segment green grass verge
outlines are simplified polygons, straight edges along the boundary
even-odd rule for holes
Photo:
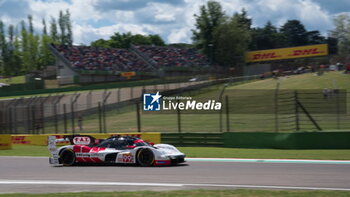
[[[25,82],[25,76],[15,76],[17,77],[13,77],[4,79],[0,79],[0,83],[13,84],[24,84]]]
[[[270,79],[260,80],[250,83],[248,83],[236,86],[232,86],[227,89],[276,89],[276,82],[280,82],[280,89],[319,89],[330,88],[337,89],[335,88],[341,89],[345,89],[350,90],[350,85],[349,87],[350,79],[350,75],[346,74],[343,74],[343,72],[339,72],[333,71],[335,72],[325,72],[325,74],[321,76],[315,76],[315,73],[310,73],[285,77],[282,77],[278,80],[274,79]]]
[[[350,160],[350,150],[346,149],[347,150],[324,150],[326,149],[318,150],[293,150],[271,149],[254,149],[232,148],[228,148],[206,147],[179,147],[179,150],[185,153],[189,157],[207,157],[216,158],[214,157],[221,158],[246,158],[269,159],[309,159],[332,160]]]
[[[178,147],[179,150],[187,155],[187,157],[200,157],[223,158],[238,158],[279,159],[309,159],[332,160],[350,160],[350,149],[342,150],[292,150],[270,149],[252,149],[230,148],[206,147]],[[12,150],[0,150],[0,156],[49,156],[49,152],[46,146],[19,145],[13,145]]]
[[[48,194],[0,194],[0,196],[13,197],[175,197],[179,196],[186,197],[249,197],[263,197],[267,196],[274,197],[281,197],[279,196],[288,197],[310,197],[308,196],[323,197],[329,196],[336,197],[345,197],[350,195],[350,192],[338,191],[303,191],[281,190],[254,190],[238,189],[236,190],[205,190],[173,191],[163,191],[159,192],[153,191],[126,192],[92,192],[70,193]]]
[[[10,150],[0,150],[0,156],[49,156],[50,154],[46,146],[42,146],[26,145],[12,145],[12,149]]]

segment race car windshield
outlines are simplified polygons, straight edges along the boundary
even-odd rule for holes
[[[134,145],[137,146],[149,146],[149,144],[145,142],[141,139],[138,139],[134,141]]]
[[[113,138],[102,142],[101,144],[97,145],[97,147],[106,148],[125,149],[128,144],[126,140],[121,140]]]
[[[148,146],[150,145],[145,142],[138,142],[134,144],[136,145],[134,146]]]

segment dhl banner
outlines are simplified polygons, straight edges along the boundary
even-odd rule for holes
[[[11,147],[11,135],[0,135],[0,150],[2,150],[11,149],[12,145]]]
[[[255,51],[248,52],[245,54],[245,58],[246,62],[252,62],[269,61],[287,59],[302,58],[318,56],[323,56],[328,55],[328,45],[326,44],[319,44],[317,45],[311,45],[296,47],[286,48],[274,49]]]
[[[62,138],[66,135],[72,135],[70,134],[41,134],[39,135],[12,135],[12,139],[10,135],[9,140],[9,144],[11,144],[11,140],[12,140],[12,144],[17,144],[36,145],[42,145],[46,146],[47,144],[47,140],[48,136],[54,135],[58,138]],[[161,137],[160,133],[152,132],[149,132],[145,133],[109,133],[105,134],[95,133],[84,133],[80,135],[88,135],[92,136],[97,139],[104,139],[110,137],[114,135],[126,135],[138,137],[146,141],[147,142],[152,142],[156,144],[161,142]],[[59,142],[56,144],[61,145],[67,145],[70,143],[68,142]],[[1,142],[1,137],[0,139],[0,144]],[[0,148],[1,150],[1,145]]]

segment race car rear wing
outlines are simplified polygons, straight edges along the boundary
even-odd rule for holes
[[[85,145],[87,146],[97,144],[103,140],[98,140],[91,136],[87,135],[64,135],[63,137],[55,136],[48,136],[48,149],[50,152],[52,156],[52,157],[49,158],[49,163],[52,164],[59,164],[59,153],[57,148],[57,144],[61,144],[67,145],[67,143],[70,143],[72,145]]]
[[[58,150],[56,146],[56,142],[57,142],[56,136],[48,136],[48,149],[50,152],[52,156],[52,157],[49,158],[49,163],[52,164],[57,164],[55,165],[59,164],[59,159]]]

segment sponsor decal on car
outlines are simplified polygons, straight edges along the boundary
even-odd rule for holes
[[[89,145],[91,142],[90,138],[86,136],[78,136],[73,138],[73,143],[76,145]]]
[[[118,157],[118,162],[121,163],[134,163],[134,159],[132,154],[130,153],[121,153],[123,154],[119,154]]]

